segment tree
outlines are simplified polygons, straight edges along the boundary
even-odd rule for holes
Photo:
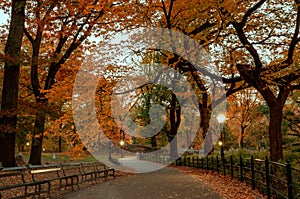
[[[300,123],[299,116],[300,112],[299,107],[299,91],[295,91],[297,92],[293,92],[292,96],[289,99],[289,103],[285,106],[284,113],[284,123],[286,128],[285,130],[287,131],[287,135],[291,136],[300,137]]]
[[[261,0],[257,2],[253,1],[246,2],[242,1],[233,2],[232,6],[224,7],[222,13],[228,17],[228,27],[226,34],[229,36],[222,42],[229,47],[228,53],[232,64],[227,70],[231,70],[235,68],[242,79],[249,85],[255,88],[262,96],[266,102],[270,110],[269,136],[270,142],[270,157],[272,161],[283,160],[282,136],[281,127],[283,116],[283,109],[287,99],[293,90],[299,89],[299,74],[298,51],[297,46],[300,40],[299,36],[300,20],[300,0],[280,2],[282,1],[271,1]]]
[[[139,10],[143,11],[146,22],[143,22],[153,26],[165,28],[181,32],[195,40],[205,48],[215,41],[220,30],[223,26],[221,19],[216,11],[221,4],[217,3],[214,1],[198,1],[198,0],[186,2],[187,1],[180,1],[169,0],[165,1],[147,1],[147,3],[142,3],[138,4]],[[213,100],[209,93],[207,86],[207,82],[203,79],[199,73],[205,71],[204,66],[200,72],[190,63],[174,53],[168,53],[164,52],[162,53],[168,56],[162,56],[163,61],[161,62],[176,70],[187,78],[189,82],[197,93],[199,109],[201,118],[201,122],[199,124],[202,130],[202,137],[205,138],[209,129],[209,122],[211,118],[212,102]],[[213,139],[206,139],[212,141],[205,142],[204,150],[206,154],[211,153]],[[188,52],[192,55],[194,52],[189,52],[190,49],[184,49]],[[224,100],[224,96],[222,99],[218,99],[220,103]],[[179,49],[173,48],[173,52],[175,52]],[[182,49],[186,46],[182,44]]]
[[[116,7],[116,13],[121,14],[123,11],[118,6],[118,2],[110,3],[106,1],[95,0],[91,2],[83,1],[72,1],[70,0],[62,2],[52,1],[38,1],[30,1],[27,5],[28,16],[26,19],[25,34],[31,45],[30,53],[31,55],[31,86],[35,97],[36,107],[39,107],[36,112],[34,127],[32,138],[32,145],[29,163],[34,164],[41,164],[41,157],[43,137],[43,133],[45,130],[45,122],[47,118],[48,105],[48,101],[45,94],[50,90],[56,81],[56,76],[58,72],[76,50],[82,50],[84,43],[94,30],[98,30],[97,35],[101,34],[103,27],[109,28],[115,20],[119,20],[117,17],[113,17],[109,14],[115,11],[111,9]],[[101,23],[100,19],[104,20]]]
[[[11,20],[8,38],[5,49],[5,60],[4,75],[2,95],[1,110],[0,124],[1,128],[0,133],[0,149],[1,153],[0,158],[0,162],[2,162],[5,167],[11,166],[15,166],[15,145],[16,133],[17,119],[18,97],[19,76],[20,70],[20,65],[21,61],[20,59],[24,25],[25,19],[25,8],[26,0],[13,0],[11,7]]]
[[[233,134],[236,134],[239,139],[238,141],[240,150],[244,148],[244,138],[248,133],[248,136],[251,136],[250,132],[248,132],[248,129],[252,126],[257,124],[257,120],[261,117],[258,117],[263,114],[259,112],[258,113],[257,109],[260,105],[261,102],[255,90],[251,89],[246,89],[236,93],[228,98],[229,107],[228,110],[227,114],[229,119],[227,123],[228,125],[232,127]]]

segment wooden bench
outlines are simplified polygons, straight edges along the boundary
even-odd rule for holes
[[[111,177],[115,178],[115,171],[114,169],[107,166],[101,162],[96,162],[94,163],[95,167],[95,171],[96,169],[97,175],[103,174],[102,173],[104,170],[104,177],[106,181],[109,177],[109,176],[113,176]],[[99,176],[97,177],[101,177],[103,176]]]
[[[79,182],[80,184],[79,178],[81,174],[81,167],[80,163],[72,163],[70,164],[61,164],[62,174],[62,176],[59,176],[63,179],[65,179],[65,184],[63,186],[67,187],[70,186],[72,187],[72,190],[75,190],[75,184],[79,190]]]
[[[53,190],[54,189],[71,186],[73,191],[74,189],[75,191],[74,185],[78,185],[78,176],[75,174],[66,175],[66,171],[64,171],[62,165],[58,164],[53,164],[49,165],[33,165],[29,166],[33,182],[34,181],[48,180],[51,184],[51,189]]]
[[[106,180],[111,176],[115,177],[115,172],[113,168],[108,167],[104,164],[100,162],[93,162],[91,163],[83,163],[61,164],[39,165],[29,165],[28,167],[22,166],[23,167],[4,168],[0,173],[0,199],[2,196],[2,192],[6,191],[11,193],[6,194],[4,198],[8,198],[12,197],[17,198],[27,197],[33,195],[37,195],[40,197],[41,193],[47,193],[48,197],[50,197],[50,191],[54,189],[71,186],[74,191],[76,186],[79,190],[79,184],[91,181],[93,184],[97,182],[97,180],[103,178]],[[12,193],[12,189],[17,189],[16,193],[20,192],[21,194],[17,195]]]
[[[21,167],[15,167],[5,168],[1,170],[0,175],[0,198],[22,198],[30,196],[34,196],[36,195],[40,196],[41,193],[47,193],[49,198],[50,196],[50,182],[46,180],[34,181],[32,180],[31,175],[29,169],[24,166],[19,166]]]
[[[90,162],[86,163],[81,163],[81,168],[82,168],[81,170],[82,182],[86,182],[90,181],[94,184],[96,183],[98,178],[100,177],[101,179],[101,176],[96,174],[98,173],[96,171],[95,164],[93,162]],[[103,177],[105,172],[103,170]]]

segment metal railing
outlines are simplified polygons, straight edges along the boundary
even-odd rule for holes
[[[269,198],[288,199],[293,199],[300,198],[300,169],[294,168],[291,165],[290,160],[285,163],[281,163],[270,161],[267,157],[264,159],[256,159],[252,156],[249,158],[243,158],[242,156],[236,157],[231,156],[222,158],[211,156],[200,158],[196,156],[182,156],[172,163],[178,166],[186,166],[209,170],[213,170],[224,175],[230,175],[230,176],[248,184],[253,190],[256,189],[258,190]],[[151,157],[143,156],[143,160],[158,162],[162,163],[166,162],[166,157]]]

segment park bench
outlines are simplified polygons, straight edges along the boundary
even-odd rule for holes
[[[106,180],[110,177],[108,176],[113,176],[111,177],[115,178],[115,171],[114,169],[107,166],[101,162],[96,162],[94,163],[95,167],[95,170],[97,174],[97,178],[101,177],[100,178],[104,177],[102,175],[102,174],[104,170],[104,176],[105,180]]]
[[[47,193],[48,197],[50,197],[50,192],[55,189],[65,187],[71,186],[74,191],[76,186],[79,190],[79,184],[91,181],[93,184],[97,182],[97,179],[102,178],[106,180],[111,176],[115,177],[115,173],[113,168],[108,167],[104,164],[100,162],[94,162],[92,163],[82,163],[60,164],[36,165],[23,166],[17,167],[5,168],[0,172],[0,198],[5,196],[1,195],[4,190],[10,196],[5,195],[6,198],[22,198],[27,197],[33,195],[38,195],[39,197],[43,193]],[[13,190],[17,193],[23,193],[17,195],[12,193]]]
[[[81,164],[79,163],[72,163],[70,164],[61,164],[62,174],[63,174],[62,178],[65,178],[65,187],[71,186],[73,191],[74,190],[75,190],[74,186],[76,185],[79,190],[79,182],[80,184],[79,178],[81,175]]]
[[[34,181],[48,180],[51,184],[51,188],[52,190],[58,188],[66,187],[71,186],[73,191],[74,189],[75,191],[74,185],[78,185],[78,180],[79,182],[78,176],[79,170],[78,166],[71,165],[67,168],[66,169],[67,165],[63,166],[59,164],[53,164],[49,165],[30,165],[29,167],[33,182]],[[72,169],[73,174],[69,172],[68,174],[66,173],[68,169]]]
[[[32,180],[31,175],[29,169],[24,166],[18,166],[20,167],[15,167],[5,168],[0,171],[0,198],[22,198],[30,196],[34,196],[36,195],[40,196],[41,193],[47,193],[49,197],[50,195],[50,182],[46,180],[34,181]]]
[[[86,182],[91,181],[94,185],[97,181],[97,176],[98,178],[96,171],[95,166],[93,162],[84,162],[82,163],[81,164],[81,180],[82,182]]]

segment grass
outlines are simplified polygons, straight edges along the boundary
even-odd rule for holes
[[[72,156],[65,153],[42,153],[42,164],[47,164],[47,163],[51,164],[56,163],[61,163],[80,162],[87,162],[100,161],[106,157],[102,156],[104,157],[97,157],[97,158],[89,154],[85,154],[77,157]],[[29,160],[30,153],[27,152],[23,152],[24,160],[26,162],[30,161]]]

